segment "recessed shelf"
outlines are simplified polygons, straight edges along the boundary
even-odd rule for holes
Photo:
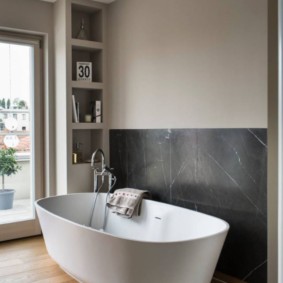
[[[72,130],[73,134],[73,153],[77,153],[78,157],[78,163],[83,163],[86,161],[91,159],[92,154],[94,150],[101,147],[102,140],[103,136],[103,130],[101,129],[86,129],[80,128],[78,129],[74,129]],[[80,123],[78,124],[82,124],[84,123]]]
[[[103,49],[103,43],[99,42],[92,41],[86,40],[76,39],[72,39],[72,46],[73,50],[86,50],[90,51],[101,50]]]
[[[94,82],[103,82],[103,62],[102,64],[103,54],[102,56],[103,51],[102,50],[84,49],[72,49],[72,79],[75,80],[77,79],[77,62],[91,62],[92,64],[92,72],[91,81]]]
[[[103,123],[85,123],[81,122],[83,123],[72,123],[72,129],[75,130],[99,130],[103,129],[104,126]]]
[[[72,84],[72,88],[83,89],[87,89],[91,90],[93,89],[102,90],[103,88],[103,83],[99,82],[95,82],[81,81],[74,81],[73,79]]]
[[[74,166],[79,166],[77,165],[83,166],[83,165],[87,167],[90,166],[90,162],[86,161],[84,161],[80,162],[71,164]]]
[[[72,88],[72,96],[73,94],[78,109],[79,117],[78,116],[79,123],[82,123],[91,124],[95,122],[96,110],[96,105],[100,103],[102,107],[101,108],[101,117],[100,122],[103,122],[103,110],[102,112],[103,104],[103,90],[99,89],[88,89],[76,88]],[[85,122],[85,118],[90,120],[89,115],[91,116],[91,122]],[[89,116],[86,118],[86,114],[87,115]],[[74,111],[73,108],[72,111]]]
[[[102,25],[102,10],[97,8],[76,4],[72,4],[72,38],[77,38],[78,34],[80,30],[82,19],[84,20],[84,27],[87,39],[93,41],[103,42]]]

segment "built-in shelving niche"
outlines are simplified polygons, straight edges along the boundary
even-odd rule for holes
[[[94,110],[95,112],[94,106],[95,108],[95,101],[99,100],[103,103],[103,99],[102,90],[98,89],[91,89],[93,90],[87,89],[79,89],[73,88],[73,95],[75,95],[76,102],[80,103],[79,104],[79,111],[80,109],[79,118],[79,122],[81,123],[85,123],[85,115],[95,115]],[[102,112],[101,121],[103,124],[103,113]],[[103,109],[103,105],[102,105],[101,109]],[[91,123],[86,123],[89,124]]]
[[[84,50],[78,49],[73,47],[72,52],[72,79],[74,82],[77,78],[77,67],[76,63],[79,62],[92,62],[92,82],[103,82],[103,78],[102,73],[103,75],[102,60],[102,50]]]
[[[73,152],[78,154],[78,163],[76,164],[86,163],[90,163],[92,153],[96,150],[94,149],[100,148],[102,143],[102,129],[97,129],[93,130],[73,130]]]
[[[56,69],[55,75],[56,80],[61,83],[56,84],[56,112],[62,120],[56,118],[56,143],[61,149],[56,160],[56,172],[57,176],[56,185],[60,194],[78,192],[93,191],[93,170],[91,170],[89,162],[92,154],[97,148],[101,148],[106,152],[106,161],[108,157],[108,131],[106,127],[107,120],[105,107],[107,104],[107,95],[105,89],[106,74],[105,69],[105,48],[104,43],[106,27],[105,24],[105,18],[106,6],[100,3],[94,1],[82,0],[72,0],[64,1],[58,0],[54,5],[54,22],[56,30],[55,39],[55,51],[58,63],[55,67]],[[85,122],[85,115],[90,114],[92,101],[101,101],[102,107],[102,123]],[[92,62],[92,76],[91,80],[77,80],[77,62]],[[75,96],[75,102],[78,102],[81,116],[79,122],[75,123],[73,109],[77,107],[73,107],[73,93]],[[82,18],[84,22],[84,29],[86,33],[86,37],[82,38],[77,38],[81,28]],[[79,161],[74,164],[74,156],[79,155]],[[62,109],[67,109],[66,115]]]
[[[85,31],[87,36],[87,40],[92,41],[103,42],[103,38],[102,17],[102,10],[98,9],[92,7],[74,4],[72,4],[72,38],[77,38],[78,34],[80,30],[82,18],[84,21]]]

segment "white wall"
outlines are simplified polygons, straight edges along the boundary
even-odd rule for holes
[[[120,0],[108,6],[107,35],[108,57],[108,77],[110,109],[110,128],[198,128],[267,127],[267,0],[135,0]]]
[[[25,31],[28,32],[40,34],[45,36],[44,48],[45,52],[44,57],[45,70],[44,75],[44,90],[42,92],[45,108],[45,142],[46,162],[45,172],[47,177],[45,180],[48,193],[55,194],[55,168],[54,164],[55,155],[54,132],[54,82],[53,78],[54,68],[54,40],[53,27],[54,29],[53,20],[53,4],[35,0],[0,0],[0,28]]]
[[[33,31],[44,32],[53,35],[53,8],[52,4],[43,2],[36,0],[0,0],[0,26],[3,27]]]

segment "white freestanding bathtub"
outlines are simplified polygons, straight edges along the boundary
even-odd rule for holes
[[[47,249],[50,255],[62,268],[79,282],[94,283],[210,283],[229,227],[226,222],[217,218],[190,210],[149,200],[143,200],[140,216],[130,219],[126,219],[109,212],[107,214],[105,231],[100,231],[103,221],[106,194],[99,194],[91,227],[89,227],[95,193],[80,193],[41,199],[35,203]]]

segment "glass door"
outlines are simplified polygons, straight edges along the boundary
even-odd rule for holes
[[[40,41],[37,39],[22,38],[4,35],[0,36],[0,146],[0,176],[1,180],[0,197],[0,241],[39,234],[40,228],[35,214],[34,201],[43,196],[43,137],[42,114],[43,112],[41,86],[41,58]]]

